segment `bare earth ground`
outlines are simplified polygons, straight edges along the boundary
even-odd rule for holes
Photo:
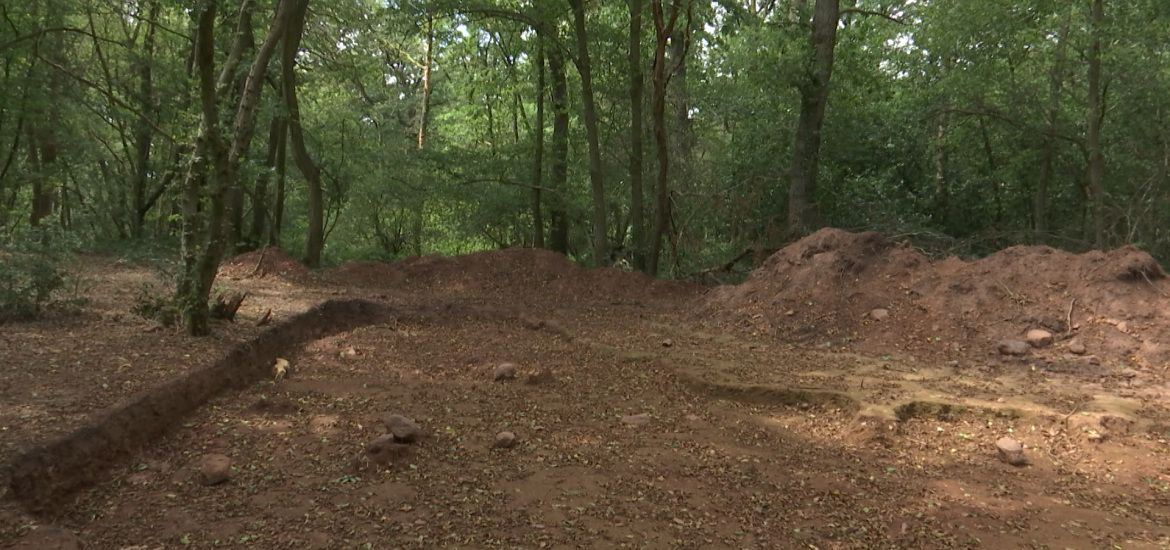
[[[707,291],[610,271],[585,271],[542,251],[501,251],[454,259],[423,258],[392,265],[360,264],[315,275],[283,262],[258,270],[254,254],[226,266],[220,285],[251,292],[237,324],[219,326],[213,338],[193,341],[128,314],[131,295],[151,271],[98,258],[83,259],[93,300],[78,316],[0,327],[0,464],[24,449],[75,428],[79,420],[188,369],[207,364],[260,330],[251,325],[270,307],[279,319],[338,295],[443,308],[448,303],[476,304],[508,313],[503,321],[448,314],[431,323],[386,322],[325,338],[288,352],[291,375],[218,396],[172,433],[44,517],[28,516],[9,498],[0,503],[0,543],[22,548],[435,548],[1170,548],[1170,406],[1164,365],[1105,357],[1093,365],[1040,358],[1003,360],[953,349],[955,362],[937,354],[883,354],[793,340],[695,315],[711,303]],[[387,466],[371,461],[364,447],[385,432],[379,418],[388,413],[406,414],[421,423],[426,436]],[[206,452],[231,456],[234,476],[226,483],[208,487],[198,481],[198,462]],[[1030,464],[1019,469],[999,461],[994,442],[1009,435],[1024,443]],[[495,368],[505,362],[518,366],[516,380],[493,381]],[[519,436],[514,448],[493,448],[494,436],[505,429]]]

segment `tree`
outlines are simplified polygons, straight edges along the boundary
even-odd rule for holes
[[[589,171],[592,193],[593,210],[592,223],[593,233],[592,240],[593,260],[595,265],[605,265],[608,261],[604,173],[602,164],[598,123],[593,86],[589,44],[583,0],[568,0],[574,14],[574,24],[577,46],[576,63],[581,81],[583,118],[586,129],[589,153]]]
[[[804,78],[798,85],[800,96],[800,108],[793,143],[792,163],[789,174],[788,213],[788,233],[793,236],[805,234],[819,224],[815,198],[822,134],[833,69],[837,29],[840,15],[839,0],[816,0],[809,43],[810,51]]]

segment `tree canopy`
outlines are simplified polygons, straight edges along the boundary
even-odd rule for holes
[[[11,241],[30,227],[53,228],[90,244],[145,241],[173,243],[184,263],[177,293],[195,333],[205,329],[206,304],[218,263],[228,254],[272,244],[300,252],[309,265],[514,246],[546,247],[598,266],[622,262],[658,275],[684,277],[775,247],[820,226],[883,230],[975,254],[1015,243],[1049,244],[1075,249],[1135,243],[1166,259],[1170,252],[1170,3],[1154,0],[779,0],[181,0],[29,0],[0,4],[0,236]]]

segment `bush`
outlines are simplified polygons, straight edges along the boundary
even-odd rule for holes
[[[135,314],[146,319],[156,321],[165,327],[172,327],[178,323],[180,316],[180,306],[171,293],[161,290],[150,284],[143,284],[135,296],[131,310]]]
[[[57,233],[50,230],[30,229],[14,235],[4,242],[0,242],[0,322],[32,319],[38,317],[47,307],[71,302],[61,296],[67,291],[69,276],[63,266],[70,256],[65,240]]]

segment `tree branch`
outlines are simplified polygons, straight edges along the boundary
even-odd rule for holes
[[[875,16],[883,18],[898,24],[906,24],[905,21],[887,13],[862,9],[860,8],[848,8],[842,10],[839,14],[839,18],[852,14],[871,16]]]

